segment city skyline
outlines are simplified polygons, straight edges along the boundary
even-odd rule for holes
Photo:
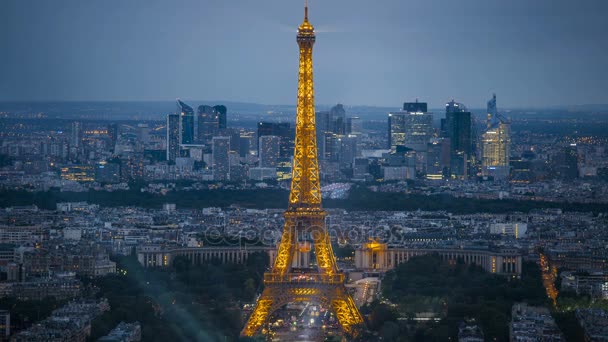
[[[457,2],[385,0],[373,6],[361,0],[324,2],[309,13],[309,1],[182,0],[168,4],[160,0],[108,0],[101,2],[6,0],[0,7],[0,18],[11,30],[0,30],[0,44],[9,36],[20,48],[9,45],[0,62],[0,93],[0,341],[144,341],[269,341],[382,342],[437,341],[608,341],[608,105],[560,107],[575,88],[581,99],[604,98],[602,52],[606,42],[595,39],[571,40],[601,26],[597,0],[574,4],[561,0],[462,0]],[[80,96],[94,92],[96,96],[158,96],[151,102],[81,101],[18,101],[17,93]],[[292,105],[265,105],[227,101],[191,101],[199,90],[210,100],[220,94]],[[540,109],[512,107],[514,102],[550,100],[553,105]],[[390,108],[356,104],[390,99]],[[283,22],[294,19],[301,23],[295,33]],[[27,8],[36,10],[22,18],[14,13]],[[163,101],[162,97],[175,91],[177,100]],[[284,102],[288,89],[298,96]],[[426,94],[398,94],[405,89]],[[6,22],[2,6],[11,9]]]
[[[597,18],[607,6],[604,2],[588,0],[582,4],[560,1],[467,2],[458,4],[445,4],[438,1],[405,3],[390,1],[383,6],[375,6],[359,1],[314,4],[313,11],[319,22],[319,34],[324,37],[324,48],[315,56],[318,78],[319,103],[346,103],[357,105],[396,106],[398,101],[421,98],[437,109],[452,98],[472,108],[483,108],[489,93],[500,93],[504,108],[608,103],[601,84],[608,74],[603,58],[608,47],[602,38],[607,24]],[[3,1],[0,17],[6,28],[0,36],[0,40],[7,49],[0,71],[5,76],[0,83],[0,100],[156,100],[200,98],[259,103],[295,103],[296,76],[294,72],[296,54],[289,42],[294,31],[295,11],[302,3],[272,1],[249,3],[241,1],[231,3],[187,2],[180,6],[151,2],[109,2],[77,6],[70,0],[51,3]],[[243,61],[242,51],[246,51],[253,68]],[[265,32],[265,39],[254,39],[259,32]]]

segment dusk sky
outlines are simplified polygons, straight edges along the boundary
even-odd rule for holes
[[[314,55],[317,104],[331,104],[400,106],[402,102],[419,98],[436,108],[452,98],[474,108],[483,107],[494,91],[498,94],[500,107],[516,107],[608,103],[608,0],[310,0],[310,20],[318,31]],[[0,0],[0,100],[170,100],[174,99],[243,101],[270,104],[295,104],[298,55],[295,32],[303,17],[303,0],[48,0]]]

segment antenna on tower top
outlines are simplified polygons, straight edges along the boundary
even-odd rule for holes
[[[308,20],[308,0],[305,0],[305,20]]]

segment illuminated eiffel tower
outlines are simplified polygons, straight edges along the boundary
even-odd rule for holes
[[[350,295],[346,292],[344,274],[338,270],[325,223],[326,212],[322,209],[317,151],[314,96],[312,50],[315,39],[314,27],[308,22],[308,7],[306,4],[304,21],[298,29],[297,40],[300,52],[295,145],[291,189],[288,208],[284,214],[285,226],[272,270],[264,275],[265,288],[257,303],[255,308],[241,334],[245,336],[253,336],[264,326],[272,313],[286,304],[293,302],[313,302],[333,310],[346,336],[350,338],[358,337],[363,327],[363,319]],[[317,266],[315,272],[303,272],[292,267],[295,252],[300,246],[299,238],[310,238],[314,244]]]

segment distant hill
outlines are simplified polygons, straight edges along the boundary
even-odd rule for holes
[[[176,106],[174,101],[134,101],[130,102],[116,101],[85,101],[63,102],[33,101],[31,102],[0,102],[0,113],[4,117],[15,117],[28,118],[44,117],[56,119],[83,120],[123,120],[150,121],[164,120],[167,114],[175,112]],[[292,122],[295,118],[296,103],[290,105],[264,104],[218,100],[214,101],[208,101],[181,99],[185,102],[195,108],[202,104],[209,105],[215,105],[222,104],[228,107],[228,121],[254,121],[259,120]],[[544,108],[516,109],[498,108],[506,116],[514,118],[557,118],[608,117],[608,104],[592,104],[588,105],[557,106]],[[400,110],[400,107],[366,106],[352,106],[344,105],[348,116],[360,116],[364,120],[385,121],[388,112]],[[470,109],[475,116],[483,120],[485,116],[485,109]],[[436,121],[444,116],[444,108],[429,109],[435,114]],[[320,111],[329,110],[332,105],[318,104],[315,108]]]
[[[0,112],[11,117],[34,117],[38,115],[49,118],[60,119],[83,120],[163,120],[167,114],[175,112],[176,106],[174,101],[135,101],[131,102],[111,101],[86,101],[60,102],[34,101],[32,102],[0,102]],[[195,108],[202,104],[209,105],[223,104],[228,108],[229,120],[233,120],[241,118],[255,120],[286,121],[293,121],[296,108],[295,104],[291,105],[274,105],[227,101],[205,101],[181,99],[186,103]],[[384,118],[387,112],[397,110],[398,108],[364,106],[346,107],[348,114],[360,116],[364,119]],[[317,105],[317,110],[329,110],[330,105]]]

